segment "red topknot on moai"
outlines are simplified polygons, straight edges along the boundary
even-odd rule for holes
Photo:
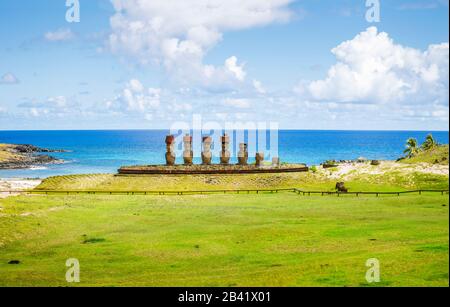
[[[165,156],[166,160],[166,165],[171,166],[175,165],[175,161],[176,159],[174,149],[175,142],[175,138],[173,135],[170,135],[166,136],[166,152]]]
[[[208,136],[203,138],[203,143],[202,160],[202,164],[205,165],[210,165],[212,161],[212,154],[211,150],[212,138]]]
[[[230,137],[226,134],[225,134],[221,137],[222,143],[222,149],[220,158],[221,164],[226,165],[228,165],[230,160],[230,156],[231,156],[229,149]]]
[[[186,134],[183,138],[184,148],[183,157],[185,166],[186,165],[192,165],[193,163],[193,157],[192,140],[192,136],[191,136],[188,134]]]

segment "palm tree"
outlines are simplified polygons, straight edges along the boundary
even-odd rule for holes
[[[419,151],[418,143],[416,139],[414,138],[409,138],[406,143],[406,148],[404,151],[405,154],[407,154],[407,157],[410,158],[417,154]]]
[[[421,146],[423,150],[428,150],[433,148],[437,146],[438,144],[432,135],[433,134],[428,134],[426,138],[424,143]]]

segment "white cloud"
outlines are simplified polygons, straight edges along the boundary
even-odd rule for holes
[[[308,83],[303,80],[296,88],[297,93],[316,101],[328,101],[348,103],[364,103],[383,104],[394,103],[417,104],[448,104],[449,66],[449,44],[430,45],[425,52],[415,49],[395,44],[386,32],[379,33],[374,26],[357,35],[354,39],[344,42],[332,50],[337,59],[337,63],[330,68],[326,78]]]
[[[70,40],[74,38],[74,33],[69,29],[62,28],[52,32],[50,31],[46,33],[45,34],[44,36],[47,41],[55,42],[62,41],[66,41]]]
[[[243,109],[250,108],[251,106],[251,101],[247,99],[237,98],[238,99],[232,98],[228,98],[223,100],[223,104],[226,106],[230,107]]]
[[[37,110],[39,109],[34,108],[30,108],[29,110],[29,114],[33,117],[39,117],[41,113],[41,112]]]
[[[225,61],[225,68],[235,76],[237,80],[241,81],[245,81],[244,80],[246,76],[246,73],[243,68],[243,65],[241,66],[237,64],[238,59],[234,56],[232,56]]]
[[[107,109],[114,111],[125,112],[123,111],[140,112],[149,112],[147,111],[157,109],[160,105],[161,89],[157,88],[145,88],[140,81],[136,79],[131,79],[126,85],[124,89],[121,94],[117,96],[112,100],[107,101],[105,105]]]
[[[18,105],[18,108],[22,108],[26,110],[26,114],[33,117],[47,116],[48,115],[60,117],[67,116],[76,116],[76,114],[80,112],[80,106],[74,98],[68,98],[64,96],[53,96],[42,100],[33,99],[29,101],[23,102]]]
[[[266,90],[260,81],[256,80],[253,80],[253,87],[255,88],[256,92],[262,95],[266,94],[267,92]]]
[[[245,79],[245,73],[242,66],[238,65],[236,56],[228,58],[222,68],[203,64],[204,55],[221,40],[224,32],[238,30],[267,25],[276,22],[284,22],[290,20],[291,12],[288,7],[292,0],[268,0],[264,1],[256,0],[194,0],[190,1],[180,0],[164,1],[112,0],[116,13],[110,20],[112,32],[109,38],[109,46],[112,51],[119,54],[124,54],[134,57],[144,64],[151,63],[162,65],[179,80],[194,82],[207,87],[222,83],[241,82]]]
[[[18,78],[13,74],[9,72],[9,73],[4,74],[0,79],[0,84],[18,84],[20,82]]]

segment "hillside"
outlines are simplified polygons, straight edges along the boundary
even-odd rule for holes
[[[449,165],[449,144],[445,145],[442,145],[426,151],[421,151],[416,155],[414,157],[405,159],[399,162],[411,164],[416,163],[427,163],[445,165]]]

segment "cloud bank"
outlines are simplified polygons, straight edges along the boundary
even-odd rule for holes
[[[332,50],[338,62],[329,69],[325,79],[308,82],[303,81],[295,89],[297,93],[312,101],[343,103],[368,104],[437,105],[448,105],[449,85],[449,43],[431,45],[424,51],[407,47],[395,43],[386,32],[378,32],[376,27],[371,27],[351,40],[344,42]]]
[[[203,59],[207,52],[221,41],[224,32],[240,30],[266,25],[276,22],[287,22],[291,16],[291,12],[288,7],[292,0],[243,0],[195,0],[189,1],[181,0],[163,1],[111,0],[115,9],[115,13],[110,20],[112,32],[109,37],[109,47],[114,53],[130,56],[144,64],[151,63],[163,66],[169,73],[180,81],[184,80],[208,87],[221,86],[232,86],[234,82],[243,82],[246,76],[242,64],[238,64],[238,59],[234,56],[230,56],[221,67],[203,64]]]

